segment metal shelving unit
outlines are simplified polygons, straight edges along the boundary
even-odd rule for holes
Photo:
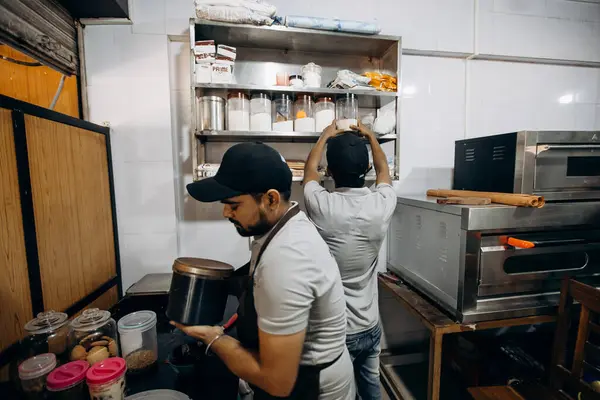
[[[211,142],[237,142],[258,140],[268,142],[315,143],[321,132],[263,132],[241,131],[201,131],[197,130],[196,98],[207,95],[216,95],[226,98],[229,91],[266,92],[272,95],[279,93],[325,95],[333,97],[353,92],[358,98],[360,115],[377,114],[381,108],[393,108],[397,117],[395,132],[379,137],[380,143],[393,143],[395,171],[394,175],[398,177],[400,124],[400,98],[397,92],[383,92],[372,90],[333,89],[324,87],[300,89],[289,87],[273,86],[277,72],[298,73],[302,65],[314,62],[322,67],[322,80],[324,84],[333,80],[340,69],[348,69],[358,73],[369,71],[379,71],[393,74],[398,77],[398,86],[401,86],[401,38],[386,36],[370,36],[274,26],[270,27],[232,24],[190,19],[190,52],[191,80],[193,175],[196,181],[198,165],[208,162],[207,150]],[[234,69],[235,83],[227,84],[206,83],[196,84],[193,48],[196,40],[214,39],[215,43],[229,45],[237,48],[237,57]],[[293,181],[301,181],[300,177]]]

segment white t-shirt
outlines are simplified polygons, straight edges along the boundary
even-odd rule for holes
[[[377,280],[376,266],[379,252],[397,202],[397,195],[390,184],[379,184],[373,191],[368,188],[340,188],[331,193],[314,180],[306,184],[304,188],[305,207],[310,218],[313,222],[334,256],[340,269],[347,304],[348,334],[364,332],[377,324],[379,319]]]
[[[352,363],[345,345],[346,331],[346,307],[343,288],[338,267],[327,246],[314,226],[303,212],[299,212],[287,222],[273,238],[263,253],[258,265],[254,265],[261,245],[267,235],[254,239],[252,246],[251,271],[255,266],[254,296],[259,328],[266,333],[277,335],[288,335],[307,329],[300,365],[314,365],[327,363],[344,353],[333,365],[321,372],[321,400],[354,400],[355,392]]]

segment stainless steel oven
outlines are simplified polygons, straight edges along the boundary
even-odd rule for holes
[[[507,134],[457,141],[455,148],[454,188],[458,189],[533,194],[544,196],[548,201],[569,200],[581,200],[600,199],[600,132],[590,131],[522,131]]]

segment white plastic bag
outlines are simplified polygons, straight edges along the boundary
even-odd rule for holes
[[[196,4],[196,13],[198,18],[208,20],[242,24],[267,25],[271,25],[273,21],[270,17],[254,12],[246,8],[242,7],[218,6],[213,6],[201,4]]]
[[[243,7],[251,11],[265,16],[272,17],[276,14],[276,7],[263,1],[259,0],[197,0],[195,1],[197,8],[199,5],[216,6]]]

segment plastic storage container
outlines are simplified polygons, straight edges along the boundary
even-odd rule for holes
[[[152,311],[140,311],[126,315],[118,321],[118,327],[123,358],[126,360],[128,370],[133,373],[141,372],[153,366],[157,360],[158,356],[157,335],[156,327],[157,319],[156,314]]]
[[[85,382],[87,370],[89,369],[89,364],[85,361],[74,361],[63,365],[53,370],[47,377],[47,387],[49,394],[49,398],[53,400],[85,400],[89,399],[89,392]]]
[[[60,360],[67,361],[68,355],[68,335],[69,331],[68,324],[68,314],[51,310],[39,313],[36,318],[26,323],[24,327],[29,336],[24,341],[24,345],[31,351],[31,355],[46,353],[54,353]]]
[[[294,125],[294,131],[299,132],[315,132],[314,104],[311,96],[306,94],[299,94],[294,104],[294,112],[295,116]]]
[[[250,108],[250,130],[262,132],[265,131],[271,131],[272,127],[272,116],[271,118],[272,108],[271,99],[269,95],[265,93],[255,93],[251,95]]]
[[[302,75],[291,75],[290,78],[290,86],[294,87],[295,88],[300,88],[304,87],[304,83]]]
[[[321,76],[322,68],[318,65],[311,62],[302,67],[302,74],[304,82],[304,87],[319,88],[321,85]]]
[[[118,357],[114,357],[95,364],[89,368],[86,374],[86,380],[89,390],[91,400],[123,400],[125,396],[125,374],[127,370],[127,366],[125,360]]]
[[[117,328],[115,320],[111,318],[111,312],[92,308],[85,310],[71,322],[70,327],[69,339],[70,347],[70,361],[84,360],[88,362],[90,366],[109,357],[115,357],[119,355],[117,337]]]
[[[227,129],[231,131],[250,131],[250,102],[248,96],[242,92],[233,92],[228,95],[227,110]]]
[[[336,111],[337,125],[338,129],[351,130],[351,125],[357,125],[358,119],[358,101],[357,97],[353,94],[347,94],[341,96],[337,98],[336,103]]]
[[[294,123],[293,104],[290,95],[286,94],[277,94],[272,101],[272,127],[273,131],[282,132],[294,132]]]
[[[322,96],[317,99],[314,109],[315,109],[315,128],[316,132],[321,132],[335,120],[335,105],[332,98],[327,96]]]
[[[45,395],[46,379],[48,375],[56,366],[57,362],[55,354],[51,353],[45,353],[30,358],[21,363],[18,368],[18,372],[23,392],[26,399],[44,399]]]
[[[225,114],[225,101],[223,98],[216,96],[204,96],[196,98],[197,110],[197,129],[201,131],[204,130],[224,130],[225,120],[224,116]]]

